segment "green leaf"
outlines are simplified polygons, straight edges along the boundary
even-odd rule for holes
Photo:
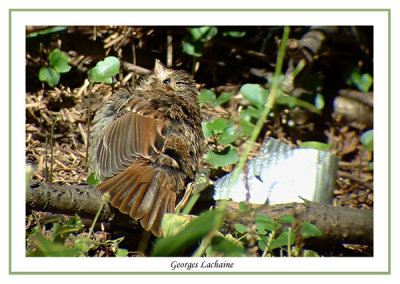
[[[223,131],[217,141],[223,145],[227,145],[233,143],[237,138],[238,137],[235,126],[233,124],[229,124]]]
[[[90,249],[94,247],[94,245],[91,241],[90,239],[86,238],[79,238],[75,240],[74,247],[80,251],[80,252],[87,253]]]
[[[347,85],[351,86],[352,85],[356,85],[360,82],[361,78],[361,74],[357,67],[353,66],[349,68],[349,72],[350,72],[348,77],[346,81]]]
[[[120,62],[117,57],[109,56],[104,59],[104,60],[97,63],[96,66],[88,71],[88,77],[91,81],[96,82],[100,82],[108,84],[112,84],[112,76],[113,76],[119,73],[120,63]]]
[[[256,118],[258,119],[262,113],[262,109],[259,109],[252,106],[250,106],[244,110],[239,114],[242,116],[247,116],[251,117]]]
[[[45,35],[55,33],[65,32],[69,29],[68,28],[67,26],[53,26],[55,27],[48,28],[41,30],[33,32],[26,36],[28,38],[32,38],[37,37],[41,35]]]
[[[300,224],[300,233],[303,237],[304,239],[310,237],[315,236],[319,236],[323,235],[322,231],[314,225],[310,223],[306,222]]]
[[[174,256],[176,255],[185,248],[194,244],[201,240],[206,235],[213,230],[219,214],[222,214],[215,210],[211,211],[208,211],[197,218],[191,223],[187,225],[184,229],[175,235],[157,239],[153,249],[152,256]]]
[[[221,236],[217,236],[215,237],[214,237],[210,246],[206,249],[207,256],[220,256],[221,254],[225,257],[238,257],[245,256],[245,254],[246,250],[238,243],[234,243],[234,241],[228,239]]]
[[[86,181],[87,184],[92,185],[96,185],[100,184],[100,180],[97,178],[96,177],[95,173],[91,173],[88,177]]]
[[[324,98],[322,94],[318,93],[316,95],[314,104],[315,106],[318,110],[322,110],[324,108],[325,104]]]
[[[273,222],[268,216],[260,214],[256,214],[255,217],[255,223],[262,223],[260,222],[267,223],[273,223]]]
[[[307,142],[303,142],[300,144],[299,145],[300,148],[309,149],[315,149],[325,151],[329,150],[332,146],[331,144],[324,143],[316,141],[305,141]]]
[[[222,133],[224,131],[228,124],[226,120],[221,118],[220,118],[208,123],[207,122],[207,126],[208,130],[213,131],[218,133]]]
[[[240,91],[244,97],[248,100],[255,106],[259,109],[262,109],[267,100],[268,96],[268,93],[266,89],[262,87],[258,84],[246,84],[241,87]]]
[[[373,79],[371,75],[367,73],[363,74],[361,74],[357,67],[353,66],[352,67],[348,69],[346,73],[350,75],[347,76],[346,83],[347,85],[352,86],[350,85],[355,85],[359,90],[365,93],[368,92],[373,83]]]
[[[217,27],[205,26],[201,27],[195,28],[190,28],[190,32],[194,40],[199,41],[207,41],[213,38],[218,32],[218,31]]]
[[[254,129],[255,125],[253,124],[249,121],[244,118],[241,118],[239,122],[240,128],[241,126],[242,135],[245,136],[250,136],[252,132]]]
[[[286,105],[290,107],[298,106],[309,110],[313,112],[321,115],[321,110],[317,108],[312,104],[305,101],[299,99],[295,97],[287,95],[279,95],[277,99],[276,103],[282,105]]]
[[[96,64],[96,72],[98,76],[105,77],[110,77],[115,75],[119,73],[120,63],[119,59],[115,57],[111,56],[108,57]]]
[[[71,66],[68,64],[70,60],[68,56],[63,52],[58,49],[55,49],[50,53],[49,58],[49,62],[52,67],[59,73],[65,73],[71,70]]]
[[[365,93],[369,91],[370,87],[372,86],[373,80],[373,79],[370,74],[364,73],[366,74],[362,74],[360,80],[357,85],[357,86],[359,90]]]
[[[295,222],[295,218],[293,216],[287,215],[285,215],[281,217],[278,220],[279,223],[284,223],[293,224]]]
[[[274,231],[277,227],[276,226],[277,224],[268,217],[264,215],[257,214],[256,216],[255,214],[255,222],[257,226],[257,230],[258,230],[260,234],[265,235],[267,230],[269,232],[270,232]]]
[[[247,227],[245,225],[238,223],[234,225],[235,228],[237,232],[239,232],[241,234],[245,234],[247,231]]]
[[[208,129],[207,125],[208,125],[209,122],[204,121],[201,123],[202,129],[203,134],[206,139],[212,137],[213,135],[212,131]]]
[[[261,251],[265,251],[266,247],[267,241],[266,239],[261,239],[259,240],[258,240],[257,244],[259,248]],[[263,237],[265,236],[260,236]]]
[[[175,235],[181,231],[182,231],[184,227],[191,223],[197,217],[190,215],[178,214],[166,213],[162,221],[162,225],[163,235],[166,237]]]
[[[204,49],[204,43],[200,41],[196,41],[189,37],[185,37],[184,40],[182,48],[182,51],[187,54],[196,57],[200,57],[203,55]]]
[[[228,101],[234,97],[234,95],[229,93],[223,93],[219,95],[216,101],[216,105],[221,105]]]
[[[307,249],[303,250],[303,257],[320,257],[318,253],[312,250],[305,250]]]
[[[270,232],[273,230],[267,230],[266,225],[267,224],[257,223],[256,223],[256,228],[257,234],[262,235],[266,235]]]
[[[67,248],[61,243],[55,243],[51,241],[44,238],[40,233],[36,233],[33,240],[34,243],[37,248],[35,251],[29,252],[28,251],[27,256],[36,256],[59,257],[73,257],[78,255],[80,251],[76,248]]]
[[[373,150],[373,142],[374,138],[373,133],[373,129],[372,129],[363,133],[360,138],[360,141],[363,146],[363,149],[366,150]]]
[[[285,228],[279,236],[275,239],[271,241],[270,249],[272,250],[276,248],[283,247],[288,245],[288,239],[289,235],[288,228]],[[295,240],[295,231],[293,230],[291,230],[290,241],[290,245],[293,245]]]
[[[116,253],[116,257],[124,257],[128,256],[128,251],[129,250],[125,249],[118,248],[117,252]]]
[[[237,31],[231,30],[233,31],[227,31],[222,33],[224,37],[225,36],[230,36],[236,38],[244,37],[246,35],[246,31]]]
[[[230,146],[228,146],[223,150],[219,152],[218,153],[213,150],[209,151],[206,156],[205,158],[206,162],[210,164],[213,167],[221,167],[236,163],[239,159],[239,156],[237,151],[234,147]]]
[[[79,232],[82,228],[77,227],[70,225],[63,225],[61,226],[53,226],[52,230],[53,232],[54,241],[58,241],[65,240],[66,237],[71,233]],[[57,224],[59,223],[54,223],[54,225]]]
[[[201,108],[204,104],[208,103],[207,104],[213,107],[221,105],[230,100],[234,95],[229,93],[223,93],[218,96],[218,98],[216,98],[216,96],[214,92],[210,90],[204,90],[200,93],[199,97],[199,101]]]
[[[211,106],[215,106],[216,100],[216,96],[214,92],[210,90],[202,90],[198,98],[199,98],[199,102],[201,107],[206,103],[210,105]]]
[[[40,68],[38,77],[40,81],[45,82],[51,87],[53,87],[59,83],[60,79],[60,75],[55,69],[50,66],[44,66]]]

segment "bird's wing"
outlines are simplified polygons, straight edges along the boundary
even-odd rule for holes
[[[99,170],[103,176],[111,177],[122,172],[136,160],[142,158],[151,162],[155,162],[161,151],[164,144],[164,137],[163,132],[167,123],[166,121],[155,117],[154,109],[150,106],[148,102],[140,98],[134,98],[122,109],[119,112],[116,117],[106,130],[104,136],[101,140],[96,152]]]
[[[174,165],[173,160],[162,154],[165,138],[164,133],[168,125],[168,121],[156,117],[156,112],[148,102],[140,98],[134,98],[125,106],[121,107],[112,123],[108,126],[97,150],[97,159],[102,175],[111,177],[96,187],[101,191],[109,193],[111,204],[122,212],[128,214],[135,219],[141,219],[141,224],[147,230],[151,230],[157,237],[162,235],[161,222],[165,212],[173,212],[176,199],[176,189],[184,187],[183,180],[167,167],[161,167],[167,165]]]

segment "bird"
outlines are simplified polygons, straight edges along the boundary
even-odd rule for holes
[[[202,120],[198,97],[199,91],[193,77],[183,70],[175,70],[167,68],[156,58],[153,73],[141,79],[136,88],[132,92],[125,89],[116,91],[97,111],[93,120],[93,125],[90,135],[91,143],[89,149],[89,172],[94,172],[96,177],[102,182],[96,187],[100,192],[109,194],[111,205],[136,220],[140,220],[141,227],[158,237],[162,236],[162,221],[164,214],[174,212],[177,198],[182,196],[188,182],[193,180],[205,148],[205,141],[202,131],[201,124]]]

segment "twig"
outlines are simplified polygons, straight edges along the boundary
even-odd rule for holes
[[[342,171],[338,171],[338,175],[341,177],[347,178],[352,180],[369,189],[373,190],[373,186],[370,183],[362,181],[361,179],[357,177],[350,173]]]
[[[148,69],[131,63],[124,61],[120,60],[121,64],[122,68],[123,68],[128,71],[133,72],[140,75],[147,75],[152,73],[152,71]]]
[[[168,68],[171,68],[173,64],[173,40],[172,35],[168,34],[167,37],[167,61],[166,63]]]
[[[241,47],[222,40],[216,40],[216,39],[212,41],[215,43],[233,49],[251,56],[256,57],[260,59],[269,63],[270,61],[270,57],[264,54],[256,51],[246,49]]]
[[[57,120],[57,115],[53,122],[51,126],[50,141],[51,153],[50,168],[51,166],[50,173],[50,184],[52,184],[53,180],[53,174],[54,156],[54,127]]]

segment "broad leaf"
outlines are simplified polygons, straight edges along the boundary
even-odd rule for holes
[[[215,106],[216,96],[214,92],[210,90],[202,90],[198,97],[199,99],[200,106],[202,106],[206,103],[210,105],[211,106]]]
[[[70,60],[68,56],[63,52],[58,49],[55,49],[50,53],[49,58],[49,62],[52,67],[59,73],[65,73],[71,70],[71,66],[68,64]]]
[[[330,144],[324,143],[316,141],[307,141],[302,143],[298,146],[301,148],[308,149],[315,149],[324,151],[328,150],[333,146]]]
[[[213,150],[209,151],[206,156],[205,159],[211,166],[216,167],[221,167],[236,163],[239,159],[239,156],[237,151],[234,147],[230,146],[228,146],[222,151],[218,152],[218,153]]]
[[[175,235],[164,238],[157,239],[152,254],[154,256],[174,256],[176,255],[185,248],[192,245],[196,243],[200,240],[215,228],[215,224],[217,216],[221,212],[213,211],[208,211],[197,218],[191,223],[187,225],[184,229]]]
[[[360,138],[360,141],[363,146],[363,149],[366,150],[373,150],[373,142],[374,138],[373,133],[373,129],[372,129],[363,133]]]
[[[238,137],[235,126],[232,123],[225,128],[218,139],[217,139],[219,143],[220,143],[223,145],[227,145],[233,143]]]
[[[261,87],[259,84],[246,84],[241,87],[240,91],[244,97],[248,100],[255,106],[260,109],[262,109],[267,100],[268,96],[268,93],[265,88]]]
[[[211,39],[218,33],[218,29],[216,27],[204,26],[202,27],[194,28],[190,28],[190,32],[194,40],[199,41],[207,41]]]
[[[310,223],[306,222],[300,224],[300,232],[304,239],[310,237],[315,236],[319,236],[323,235],[322,231],[314,225]]]
[[[213,131],[218,133],[222,133],[228,125],[226,120],[224,119],[219,118],[211,122],[208,122],[207,125],[208,130]]]
[[[50,87],[54,87],[55,86],[59,83],[60,79],[60,74],[53,68],[49,66],[45,66],[40,68],[38,78],[39,76],[39,80],[43,82],[47,82],[47,83]]]

